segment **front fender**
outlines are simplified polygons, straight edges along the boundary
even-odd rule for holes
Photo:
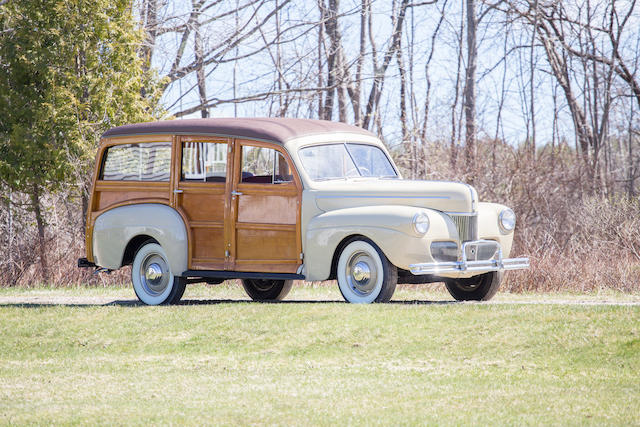
[[[160,244],[167,254],[169,263],[174,274],[179,274],[188,269],[188,237],[185,225],[180,215],[171,207],[160,204],[139,204],[119,207],[103,212],[95,221],[93,232],[93,252],[96,265],[110,269],[117,269],[121,267],[126,246],[135,236],[146,235],[152,237]]]
[[[410,264],[421,262],[432,262],[428,248],[432,240],[456,240],[457,232],[454,225],[446,215],[434,210],[405,206],[367,206],[334,210],[318,215],[311,220],[307,227],[305,243],[305,275],[307,280],[315,281],[329,278],[334,254],[340,243],[349,236],[360,235],[368,238],[377,244],[393,265],[407,270]],[[413,230],[413,217],[420,212],[427,214],[430,222],[429,230],[423,237]]]
[[[478,230],[480,239],[493,240],[498,241],[501,247],[503,255],[506,259],[509,257],[513,241],[514,231],[508,232],[503,231],[498,224],[498,219],[501,212],[508,207],[503,205],[492,203],[479,203],[478,216]]]

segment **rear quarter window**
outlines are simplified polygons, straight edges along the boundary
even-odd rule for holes
[[[124,144],[109,147],[105,152],[99,179],[109,181],[153,181],[168,182],[170,178],[171,156],[171,142],[161,142],[153,143]]]

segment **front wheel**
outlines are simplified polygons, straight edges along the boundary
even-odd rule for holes
[[[445,284],[449,292],[456,300],[463,301],[485,301],[490,299],[495,295],[499,288],[503,274],[502,272],[491,272],[480,275],[464,279],[451,279],[446,281]]]
[[[242,282],[244,288],[247,294],[255,301],[279,301],[285,298],[289,292],[293,284],[293,280],[273,280],[251,279],[243,279]]]
[[[140,301],[148,305],[170,304],[174,304],[178,303],[184,293],[186,284],[186,279],[181,277],[175,277],[170,267],[166,253],[158,243],[146,243],[137,252],[134,258],[131,273],[134,290]]]
[[[351,303],[389,302],[394,292],[397,284],[397,269],[374,243],[367,239],[354,239],[344,247],[338,260],[337,269],[337,279],[340,290],[345,300]]]

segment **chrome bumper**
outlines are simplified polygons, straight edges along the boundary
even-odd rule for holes
[[[442,262],[411,264],[409,268],[412,274],[417,275],[468,272],[484,272],[523,269],[529,268],[529,258],[503,258],[501,248],[497,242],[484,240],[463,242],[460,256],[461,260],[454,262]],[[477,260],[469,259],[468,252],[472,254],[477,253],[472,249],[481,244],[494,244],[497,248],[495,254],[491,259],[481,260]]]

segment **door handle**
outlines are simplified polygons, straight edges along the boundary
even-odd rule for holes
[[[174,193],[176,194],[183,193],[183,190],[179,189],[174,189],[173,192]]]
[[[238,196],[243,194],[242,192],[232,191],[231,194],[233,196]]]

